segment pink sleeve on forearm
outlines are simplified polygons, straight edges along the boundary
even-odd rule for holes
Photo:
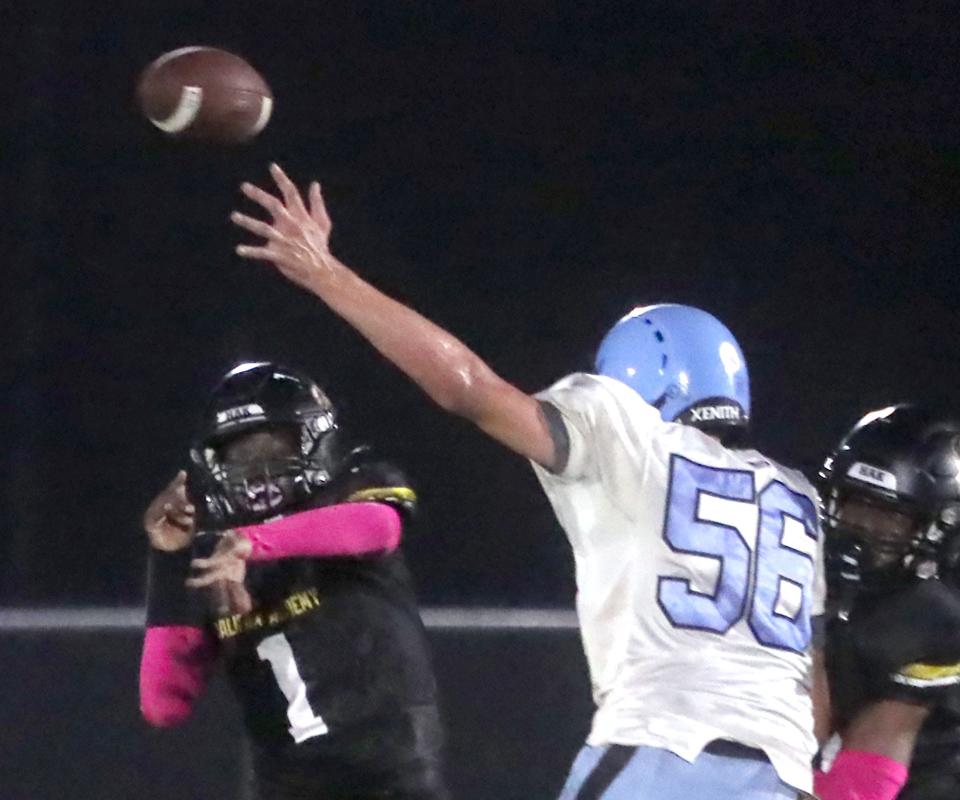
[[[383,503],[366,503],[360,502],[321,507],[262,524],[241,527],[236,530],[248,538],[253,546],[249,561],[267,561],[287,558],[345,556],[396,550],[401,538],[401,518],[397,511]]]
[[[160,727],[168,727],[180,724],[190,716],[194,702],[202,694],[216,657],[216,644],[212,637],[201,628],[186,626],[158,626],[147,628],[141,660],[139,682],[141,712],[148,723]]]
[[[828,773],[816,772],[814,781],[815,793],[823,800],[894,800],[906,782],[908,775],[908,769],[904,764],[874,753],[851,750],[841,750]]]

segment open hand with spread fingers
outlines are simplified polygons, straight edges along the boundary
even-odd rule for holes
[[[210,590],[213,603],[218,613],[247,613],[253,609],[252,599],[244,583],[246,576],[246,561],[252,550],[252,545],[247,538],[232,531],[227,531],[220,539],[211,556],[207,558],[194,558],[191,563],[193,574],[185,583],[189,588],[198,589],[206,588]]]
[[[252,550],[251,542],[244,536],[233,531],[227,531],[220,538],[211,556],[207,558],[194,558],[190,564],[194,574],[187,582],[187,586],[194,588],[208,587],[220,581],[242,584],[246,576],[246,561]]]
[[[261,245],[238,245],[236,251],[241,257],[269,261],[287,278],[304,288],[312,289],[335,276],[339,265],[329,251],[329,241],[332,225],[323,201],[319,184],[314,181],[310,185],[306,204],[297,187],[277,164],[271,164],[270,171],[278,190],[277,196],[249,183],[242,184],[241,190],[245,196],[262,207],[272,218],[267,222],[236,211],[232,213],[231,220],[240,227],[264,239]]]

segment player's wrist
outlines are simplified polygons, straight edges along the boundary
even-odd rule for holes
[[[190,553],[192,545],[192,540],[180,541],[172,541],[149,536],[148,541],[149,551],[170,555],[181,553]]]
[[[230,529],[224,533],[224,540],[229,541],[229,547],[228,551],[230,555],[245,561],[250,559],[254,552],[258,543],[255,532],[259,526],[253,525]]]
[[[310,256],[310,268],[304,279],[304,285],[307,290],[323,299],[330,288],[331,283],[335,280],[335,273],[340,266],[328,251],[323,252],[315,251]]]
[[[326,302],[333,300],[333,296],[351,291],[350,286],[354,287],[362,281],[351,269],[332,254],[328,249],[322,252],[315,252],[313,258],[313,265],[306,282],[306,288],[311,292]]]

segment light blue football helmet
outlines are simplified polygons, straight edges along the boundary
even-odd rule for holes
[[[676,421],[704,428],[747,426],[750,414],[750,396],[748,370],[741,348],[729,329],[709,313],[694,307],[676,304],[661,304],[636,308],[616,323],[601,341],[596,357],[596,373],[617,379],[635,390],[650,404],[657,408],[665,421]]]

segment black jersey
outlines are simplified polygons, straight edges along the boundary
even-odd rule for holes
[[[898,796],[902,800],[943,800],[960,798],[960,686],[948,686],[941,689],[917,688],[890,680],[891,672],[911,661],[920,661],[932,655],[943,665],[958,658],[956,636],[950,633],[955,627],[955,613],[947,588],[934,581],[910,586],[883,596],[865,594],[858,599],[851,612],[849,623],[835,617],[828,623],[826,656],[836,728],[841,732],[865,705],[883,699],[901,699],[930,704],[933,710],[921,729],[914,750],[908,783]],[[949,672],[952,666],[929,668]],[[902,670],[909,678],[910,670]],[[924,665],[912,664],[915,669]]]
[[[263,798],[443,797],[438,761],[442,735],[436,700],[436,687],[424,629],[416,605],[409,572],[399,551],[375,556],[285,560],[249,564],[246,583],[255,607],[250,613],[218,617],[211,621],[253,745],[255,774]],[[391,503],[407,515],[416,500],[401,473],[386,464],[360,464],[323,494],[320,505],[361,500]]]

